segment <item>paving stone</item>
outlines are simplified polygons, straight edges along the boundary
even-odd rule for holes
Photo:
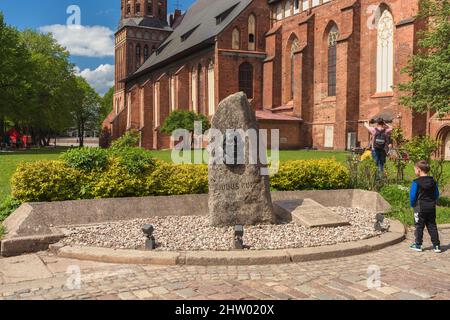
[[[409,292],[410,293],[414,295],[418,296],[424,299],[430,299],[434,297],[434,294],[424,291],[423,291],[419,289],[414,289]]]
[[[0,260],[0,274],[5,284],[12,283],[42,279],[50,278],[52,275],[40,258],[34,254],[21,256],[9,258]]]
[[[191,288],[187,288],[187,289],[178,290],[174,292],[176,294],[184,298],[191,298],[198,295],[198,293],[192,289]]]
[[[424,299],[420,297],[420,296],[406,292],[399,292],[393,295],[396,299],[405,300],[420,300]]]
[[[365,292],[365,294],[374,298],[374,299],[381,300],[395,300],[394,296],[386,294],[381,292],[376,289],[371,289]]]
[[[64,267],[73,263],[53,256],[46,257],[46,253],[15,258],[0,259],[0,264],[1,281],[8,280],[0,285],[0,299],[35,299],[40,300],[63,299],[121,299],[125,300],[146,299],[177,299],[182,300],[195,299],[258,299],[262,300],[281,299],[417,299],[450,300],[450,251],[439,255],[429,252],[417,255],[406,249],[409,241],[368,254],[335,259],[266,266],[154,266],[107,265],[90,262],[82,271],[82,290],[74,291],[65,287],[67,279]],[[367,269],[369,265],[377,265],[381,268],[383,287],[376,289],[367,289]],[[47,269],[42,275],[36,275],[31,269],[31,276],[27,276],[27,269],[35,267]],[[450,230],[444,230],[441,235],[445,244],[450,238]],[[18,267],[2,269],[3,265]],[[31,261],[31,265],[24,265],[25,261]],[[52,264],[52,273],[48,270]]]
[[[401,291],[399,288],[386,286],[382,286],[382,287],[376,289],[379,291],[385,294],[390,295],[397,293]]]
[[[107,301],[120,300],[120,299],[118,295],[101,295],[95,298],[98,300],[105,300]]]
[[[135,297],[132,293],[126,292],[118,294],[118,297],[122,300],[136,300],[136,295]]]
[[[156,287],[154,288],[150,288],[149,290],[155,295],[164,295],[170,292],[165,288],[163,287]]]
[[[153,297],[153,294],[151,293],[147,290],[141,290],[137,291],[134,291],[133,293],[137,298],[141,299],[145,299]]]

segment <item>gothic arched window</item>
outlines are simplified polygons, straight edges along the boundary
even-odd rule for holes
[[[129,51],[129,55],[130,59],[127,60],[127,61],[128,71],[127,69],[128,74],[134,71],[133,60],[134,55],[135,51],[134,52],[133,44],[130,44]]]
[[[252,13],[249,17],[248,22],[248,49],[249,51],[253,51],[256,50],[256,19],[254,15]]]
[[[163,14],[163,3],[160,1],[158,1],[158,14],[160,18]]]
[[[393,63],[394,55],[394,22],[393,17],[389,10],[385,9],[382,13],[377,28],[377,92],[391,92],[393,85],[393,71],[394,67]]]
[[[198,112],[198,98],[197,87],[198,83],[196,70],[194,66],[191,70],[191,95],[192,109],[194,112]]]
[[[285,5],[284,12],[285,12],[284,14],[285,18],[291,16],[291,2],[290,0],[286,0]]]
[[[126,10],[128,11],[126,11],[128,15],[131,13],[131,4],[129,0],[127,1],[127,5]]]
[[[328,96],[336,96],[336,80],[337,58],[337,40],[339,36],[339,32],[337,26],[333,25],[329,32],[328,37]]]
[[[145,45],[144,48],[144,61],[146,61],[149,57],[149,49],[147,45]]]
[[[204,78],[204,72],[203,68],[201,64],[199,64],[197,70],[197,94],[198,96],[197,100],[198,108],[198,112],[200,113],[204,112],[204,94],[203,94],[205,86],[204,83],[205,83]]]
[[[170,78],[169,82],[169,86],[170,104],[170,110],[172,111],[176,110],[176,80],[175,75],[172,75]]]
[[[283,18],[283,8],[281,3],[279,3],[276,8],[276,19],[278,20],[282,20]]]
[[[294,99],[295,91],[295,54],[299,49],[300,48],[299,43],[297,39],[293,39],[291,46],[290,55],[290,87],[291,85],[290,99],[292,100]]]
[[[208,107],[209,115],[214,115],[215,111],[215,83],[214,64],[211,60],[208,66]]]
[[[300,11],[300,0],[294,0],[294,14],[298,14]]]
[[[136,66],[137,68],[140,67],[141,63],[141,47],[139,43],[136,47]]]
[[[232,33],[232,49],[237,50],[241,49],[240,48],[240,32],[238,28],[235,28]]]
[[[153,4],[152,0],[148,0],[147,5],[147,14],[149,15],[153,15]]]
[[[253,98],[253,66],[249,63],[245,62],[240,65],[239,70],[239,91],[240,91],[244,92],[247,96],[248,100]]]

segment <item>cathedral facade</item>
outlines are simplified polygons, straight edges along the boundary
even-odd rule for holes
[[[441,153],[450,159],[450,117],[439,119],[433,114],[415,114],[400,104],[397,84],[408,81],[408,76],[401,72],[417,49],[417,33],[425,26],[416,18],[419,0],[258,0],[198,0],[183,14],[178,10],[167,19],[167,0],[122,0],[122,16],[116,36],[116,64],[114,109],[104,123],[110,130],[114,139],[131,129],[140,130],[142,147],[150,149],[171,148],[170,138],[158,131],[166,117],[176,109],[190,110],[212,117],[219,102],[229,95],[239,91],[245,92],[256,113],[261,129],[280,129],[280,146],[284,149],[313,148],[328,150],[343,150],[358,146],[366,147],[369,143],[369,136],[363,125],[365,121],[381,117],[403,128],[407,138],[427,134],[443,141]]]

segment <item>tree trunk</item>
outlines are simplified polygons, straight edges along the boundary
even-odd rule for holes
[[[5,133],[6,129],[5,131],[5,118],[6,117],[2,116],[0,118],[0,138],[4,139],[3,138],[3,137]]]
[[[79,145],[81,148],[84,147],[84,123],[82,120],[79,125],[78,135],[79,141]]]
[[[31,137],[32,141],[32,143],[34,146],[38,146],[38,136],[35,131],[33,127],[31,127],[30,130]]]

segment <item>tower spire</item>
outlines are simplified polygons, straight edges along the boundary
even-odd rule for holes
[[[175,3],[175,10],[180,10],[180,4],[179,0],[176,0]]]

